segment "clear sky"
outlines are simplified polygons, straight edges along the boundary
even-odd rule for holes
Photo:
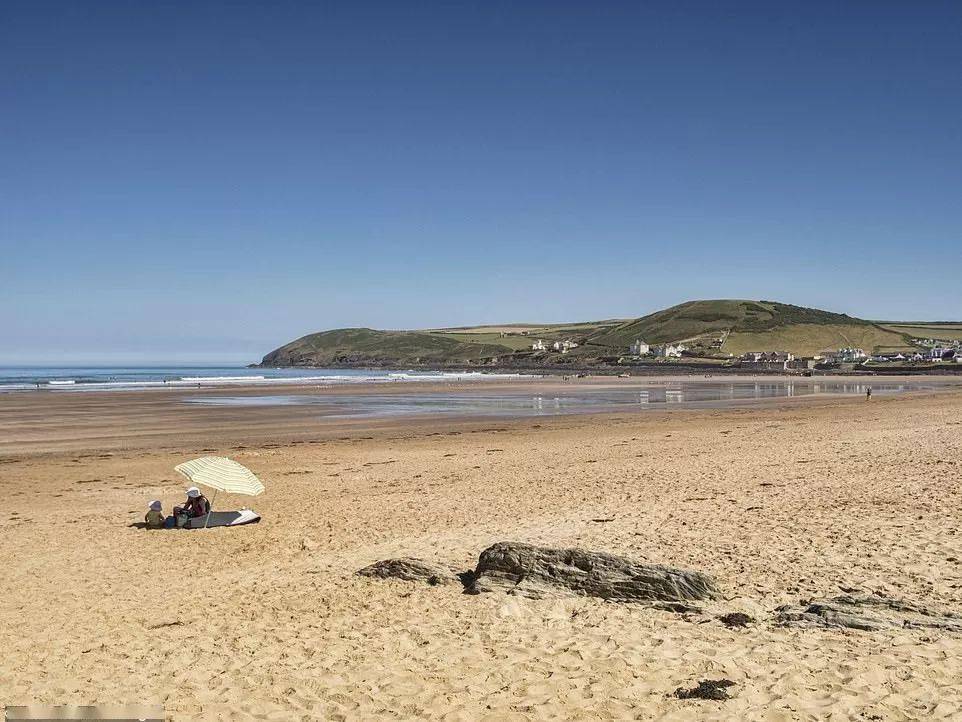
[[[875,318],[962,319],[962,5],[957,2],[431,2],[146,2],[5,0],[0,6],[0,363],[252,361],[297,335],[332,327],[410,328],[501,321],[557,321],[636,316],[693,298],[765,298]]]

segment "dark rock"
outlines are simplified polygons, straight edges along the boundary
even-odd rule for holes
[[[864,631],[874,631],[886,629],[935,629],[953,632],[962,632],[962,616],[954,613],[934,611],[919,605],[878,595],[866,594],[847,594],[823,600],[814,600],[797,605],[785,605],[776,610],[778,624],[782,626],[809,628],[846,628]]]
[[[535,599],[550,597],[588,596],[623,602],[683,602],[718,598],[719,592],[713,579],[705,574],[662,566],[637,563],[623,557],[578,549],[557,549],[512,542],[500,542],[482,552],[468,592],[475,593],[499,591]]]
[[[458,578],[451,569],[440,565],[430,563],[414,558],[399,558],[379,561],[357,571],[358,575],[384,579],[395,578],[410,581],[419,581],[434,585],[456,582]]]
[[[734,686],[736,682],[726,679],[718,680],[701,680],[696,687],[687,689],[680,687],[675,690],[674,696],[680,699],[694,699],[718,701],[722,701],[730,699],[728,688]]]
[[[740,612],[733,612],[719,616],[718,618],[727,628],[745,627],[754,622],[754,618],[747,614]]]

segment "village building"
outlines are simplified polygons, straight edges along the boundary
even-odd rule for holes
[[[742,355],[741,360],[744,362],[786,362],[794,360],[795,356],[791,353],[786,351],[770,351],[768,352],[763,351],[759,352],[748,352]]]
[[[552,345],[552,349],[560,352],[564,354],[567,353],[571,349],[576,348],[578,344],[569,340],[564,340],[562,341],[555,341]]]
[[[546,346],[543,340],[537,340],[532,344],[531,349],[534,351],[546,351]]]
[[[905,361],[910,359],[901,353],[893,352],[884,352],[882,353],[874,354],[869,357],[869,360],[879,363],[885,363],[892,362],[896,363]]]
[[[663,358],[677,358],[681,357],[683,351],[687,350],[687,347],[681,344],[666,344],[653,347],[649,350],[657,356]]]
[[[630,355],[639,356],[647,355],[651,351],[651,347],[646,343],[639,339],[630,345],[629,350]]]
[[[846,347],[835,350],[828,350],[821,352],[822,362],[827,364],[842,363],[861,363],[869,358],[862,348]]]
[[[942,346],[936,346],[931,349],[929,353],[929,360],[936,361],[954,361],[957,355],[956,349]]]
[[[790,364],[795,360],[795,356],[791,353],[786,351],[772,351],[766,352],[762,351],[760,352],[748,352],[742,355],[740,361],[743,368],[759,370],[786,370],[793,366]]]

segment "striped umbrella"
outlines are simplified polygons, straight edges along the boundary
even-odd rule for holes
[[[175,466],[175,470],[195,484],[204,486],[214,489],[216,499],[216,491],[224,491],[228,493],[256,496],[264,492],[265,488],[261,482],[249,469],[235,461],[225,457],[202,457]],[[210,514],[208,512],[206,526],[209,521]]]

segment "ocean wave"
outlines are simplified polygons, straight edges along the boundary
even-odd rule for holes
[[[0,392],[6,391],[29,390],[37,389],[37,383],[0,383]]]
[[[174,369],[157,369],[145,378],[123,378],[130,371],[125,369],[85,369],[73,378],[52,378],[41,376],[43,369],[37,369],[35,374],[0,377],[0,392],[22,391],[40,389],[63,391],[131,390],[165,388],[235,386],[241,385],[264,386],[291,386],[308,384],[327,385],[346,385],[406,382],[431,382],[470,381],[480,379],[503,379],[520,377],[515,373],[489,373],[474,371],[457,372],[451,371],[421,371],[411,370],[395,372],[379,371],[365,372],[332,370],[328,372],[319,369],[317,374],[289,374],[285,372],[281,375],[260,374],[244,375],[226,373],[221,375],[177,375]]]
[[[224,382],[251,381],[257,381],[266,379],[262,374],[255,376],[214,376],[192,377],[184,377],[178,380],[183,382],[198,383],[213,382],[211,383]]]

